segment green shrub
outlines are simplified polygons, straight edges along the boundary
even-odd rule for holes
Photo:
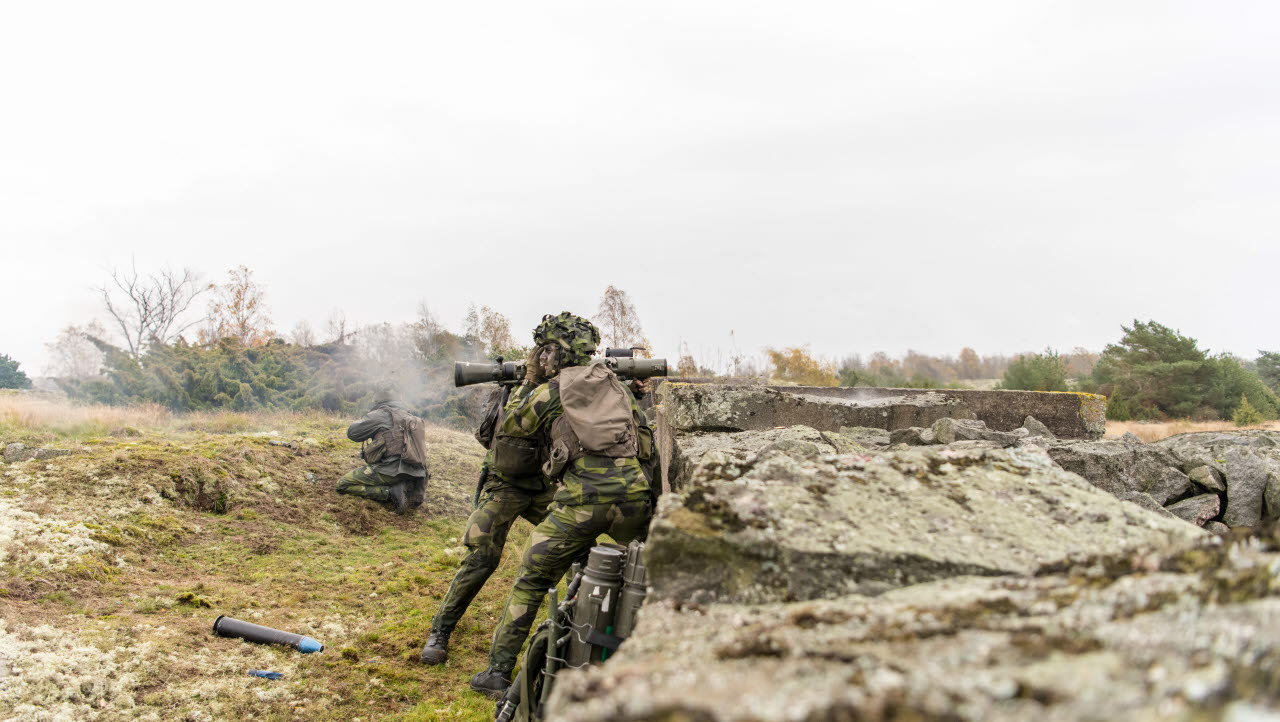
[[[1132,327],[1122,327],[1124,334],[1120,342],[1105,347],[1084,389],[1108,396],[1108,418],[1115,420],[1181,418],[1230,419],[1242,396],[1246,396],[1254,409],[1265,418],[1274,418],[1280,409],[1280,399],[1236,358],[1226,355],[1211,356],[1197,346],[1196,341],[1154,321],[1142,322],[1135,320]]]
[[[1239,404],[1232,415],[1232,420],[1236,426],[1248,426],[1260,424],[1264,421],[1262,414],[1252,405],[1247,397],[1242,394]]]
[[[1020,356],[1010,363],[998,388],[1009,390],[1049,391],[1068,391],[1065,364],[1059,355],[1051,349],[1046,349],[1044,354],[1027,354]]]
[[[31,382],[27,375],[19,368],[21,363],[6,355],[0,353],[0,388],[15,389],[26,389],[31,387]]]

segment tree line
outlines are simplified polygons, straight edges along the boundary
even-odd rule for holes
[[[529,349],[512,332],[510,319],[490,307],[471,305],[460,330],[450,330],[422,303],[413,323],[351,326],[341,312],[335,312],[319,332],[303,321],[286,333],[277,330],[272,321],[265,288],[244,265],[229,270],[225,282],[204,284],[191,269],[140,274],[135,268],[109,270],[107,282],[97,289],[108,322],[65,327],[48,346],[54,380],[71,398],[106,404],[155,403],[177,411],[209,410],[316,409],[350,415],[366,406],[379,386],[390,386],[429,420],[466,428],[478,420],[484,390],[453,388],[453,361],[524,357]],[[608,286],[594,318],[608,345],[648,347],[634,304],[624,290]],[[0,357],[0,384],[14,377],[13,388],[29,386],[31,381],[6,357]],[[197,313],[198,300],[206,301],[203,313]]]
[[[349,414],[366,405],[379,385],[390,385],[431,420],[459,426],[470,425],[480,410],[479,391],[452,388],[452,362],[524,357],[528,349],[516,339],[507,316],[487,306],[470,306],[460,330],[450,330],[422,304],[415,322],[351,327],[339,310],[318,333],[304,320],[285,333],[275,330],[264,289],[246,265],[231,269],[222,283],[205,283],[190,269],[139,274],[135,267],[111,270],[98,290],[108,322],[65,327],[47,347],[52,360],[49,371],[72,398],[109,404],[156,403],[177,411],[216,409],[316,409]],[[1064,355],[1050,349],[1042,353],[985,356],[968,347],[952,358],[909,351],[898,359],[881,352],[832,361],[814,357],[804,347],[767,348],[760,364],[736,351],[727,370],[701,366],[683,344],[672,365],[675,375],[749,377],[783,384],[920,388],[964,387],[980,380],[1000,379],[999,388],[1044,391],[1087,391],[1108,396],[1108,416],[1114,420],[1231,419],[1247,424],[1280,417],[1280,352],[1263,352],[1253,361],[1201,349],[1195,340],[1155,321],[1136,321],[1099,354],[1079,347]],[[604,292],[593,320],[601,327],[603,346],[650,348],[634,304],[626,292],[611,285]],[[0,354],[0,388],[27,388],[32,384],[15,360]],[[207,301],[203,314],[194,312],[201,298]]]

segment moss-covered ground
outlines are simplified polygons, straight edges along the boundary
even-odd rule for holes
[[[0,418],[0,440],[71,449],[69,457],[0,464],[0,678],[0,719],[141,719],[491,720],[493,702],[467,689],[468,677],[485,666],[489,638],[531,527],[517,521],[501,566],[455,632],[449,663],[433,669],[416,661],[434,613],[463,554],[459,541],[483,451],[468,434],[437,428],[429,430],[432,477],[426,505],[411,517],[398,517],[374,502],[338,495],[332,490],[338,477],[360,463],[342,431],[349,420],[319,415],[223,415],[193,419],[159,416],[113,430],[90,422],[60,429],[56,424]],[[327,648],[312,655],[212,636],[211,624],[221,614],[315,637]],[[284,673],[277,682],[246,675],[251,668]]]

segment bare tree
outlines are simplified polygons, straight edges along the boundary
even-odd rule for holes
[[[228,272],[229,281],[218,286],[214,298],[209,305],[208,320],[205,328],[201,330],[201,340],[208,344],[224,338],[234,338],[246,346],[263,345],[274,335],[267,307],[264,301],[264,289],[252,277],[252,271],[247,266],[241,265]]]
[[[104,340],[108,333],[99,321],[95,320],[83,326],[69,325],[61,331],[55,341],[45,345],[51,360],[45,373],[55,376],[80,379],[95,376],[100,373],[103,359],[105,355],[89,338]]]
[[[135,263],[131,262],[130,270],[110,269],[110,282],[98,288],[107,311],[119,327],[129,352],[136,360],[149,343],[168,344],[200,320],[183,323],[183,319],[195,298],[212,287],[200,285],[199,274],[186,268],[179,272],[167,268],[144,277],[139,276]]]
[[[339,309],[335,309],[330,316],[326,323],[325,330],[326,343],[333,343],[346,344],[348,337],[352,334],[347,331],[347,320],[344,312]]]
[[[650,349],[649,343],[643,332],[637,311],[626,292],[611,285],[605,291],[601,299],[598,312],[592,319],[600,328],[602,333],[602,341],[606,347],[621,348],[637,347]]]
[[[487,306],[477,307],[472,303],[468,309],[464,335],[476,341],[483,346],[484,352],[487,356],[510,355],[516,344],[511,334],[510,321],[507,317]]]
[[[290,335],[290,339],[294,345],[307,347],[315,345],[315,334],[309,322],[305,320],[301,320],[296,323]]]

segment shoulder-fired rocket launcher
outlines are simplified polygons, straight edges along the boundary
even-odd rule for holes
[[[503,361],[500,356],[495,362],[455,362],[455,386],[459,387],[488,382],[513,385],[521,382],[525,375],[525,361]],[[626,380],[641,380],[657,376],[667,376],[667,359],[650,359],[633,357],[634,349],[607,349],[604,357],[596,357],[591,361],[604,363],[620,378]]]

